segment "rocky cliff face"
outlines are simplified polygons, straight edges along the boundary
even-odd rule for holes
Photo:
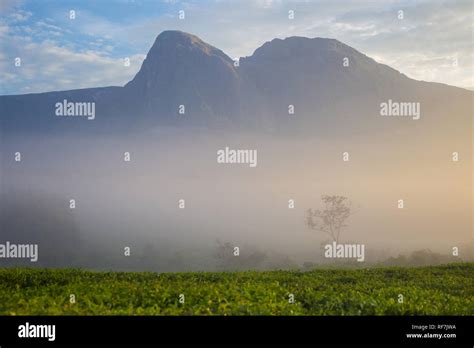
[[[423,126],[442,127],[448,122],[452,124],[454,118],[465,121],[470,119],[472,92],[451,86],[415,81],[387,66],[379,63],[339,41],[331,39],[294,37],[273,40],[264,44],[249,57],[241,58],[238,67],[226,54],[193,35],[178,31],[166,31],[158,35],[137,75],[123,87],[111,87],[15,96],[0,96],[1,124],[4,131],[21,131],[96,132],[141,129],[163,126],[245,129],[296,134],[339,131],[360,132],[371,132],[394,127],[407,127],[408,123],[380,118],[380,104],[389,100],[404,102],[419,102],[423,111]],[[92,122],[78,122],[54,117],[54,104],[65,99],[73,102],[78,101],[96,102],[97,118]]]

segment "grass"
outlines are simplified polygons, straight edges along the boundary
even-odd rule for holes
[[[145,272],[96,272],[68,269],[63,270],[31,269],[0,269],[0,315],[7,315],[474,315],[474,263],[460,263],[440,266],[413,268],[397,267],[351,270],[316,270],[307,272],[289,271],[254,271],[227,273],[207,273],[201,272],[160,274]],[[294,294],[295,303],[289,303],[289,294]],[[70,303],[70,294],[75,294],[76,302]],[[179,302],[180,294],[184,294],[185,304]],[[399,294],[403,295],[403,303],[398,302]]]

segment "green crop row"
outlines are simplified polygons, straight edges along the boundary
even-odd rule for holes
[[[412,268],[395,267],[351,270],[335,269],[316,270],[307,272],[285,271],[210,273],[203,272],[183,273],[165,273],[95,272],[79,270],[13,269],[0,269],[0,314],[5,315],[474,315],[474,262],[440,266]]]

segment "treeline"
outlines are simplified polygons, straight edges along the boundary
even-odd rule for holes
[[[459,245],[458,255],[442,254],[426,249],[403,253],[393,256],[383,250],[366,249],[365,262],[343,259],[325,259],[321,250],[315,250],[314,257],[306,261],[302,260],[300,255],[291,256],[251,244],[244,244],[216,239],[207,246],[202,246],[162,240],[160,236],[145,237],[133,231],[125,230],[128,240],[134,240],[133,243],[122,241],[116,231],[110,231],[104,236],[93,235],[93,240],[86,238],[76,215],[71,212],[64,200],[50,195],[35,195],[28,192],[20,193],[11,196],[0,195],[0,238],[0,242],[9,241],[13,243],[39,244],[39,261],[32,264],[29,260],[7,259],[0,259],[0,267],[37,267],[60,268],[68,267],[107,270],[151,271],[158,272],[267,270],[275,269],[304,271],[326,266],[358,268],[377,266],[414,266],[435,265],[453,262],[474,261],[474,242]],[[127,256],[127,244],[130,248]]]

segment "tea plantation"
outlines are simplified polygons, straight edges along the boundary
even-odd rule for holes
[[[474,263],[460,263],[440,266],[413,268],[390,267],[352,270],[338,269],[320,269],[306,272],[292,271],[255,271],[224,273],[165,273],[95,272],[69,269],[61,270],[31,269],[0,269],[0,315],[7,315],[474,315]]]

